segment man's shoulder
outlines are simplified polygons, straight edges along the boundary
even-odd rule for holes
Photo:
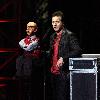
[[[75,34],[71,31],[65,28],[63,32],[64,34],[69,35],[73,35]]]
[[[67,32],[70,36],[71,35],[73,34],[74,33],[69,30],[67,30]]]

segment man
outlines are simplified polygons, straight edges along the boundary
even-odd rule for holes
[[[73,57],[77,57],[80,56],[81,52],[80,52],[81,50],[79,46],[79,44],[76,38],[73,33],[66,29],[64,25],[64,16],[62,12],[61,11],[57,11],[52,14],[52,26],[55,32],[52,36],[51,34],[50,43],[50,58],[51,66],[50,64],[51,78],[51,86],[52,92],[51,90],[52,96],[51,100],[68,100],[68,97],[67,97],[69,93],[68,93],[69,91],[67,87],[69,86],[69,85],[68,81],[69,83],[68,76],[67,78],[69,72],[68,71],[69,66],[68,68],[68,66],[69,58]]]
[[[36,22],[34,21],[27,23],[27,28],[26,33],[27,31],[27,36],[21,40],[19,41],[19,45],[22,50],[23,50],[23,54],[17,58],[16,63],[16,76],[19,81],[19,87],[20,85],[19,90],[20,88],[19,92],[22,92],[18,94],[23,94],[19,96],[19,99],[22,100],[39,100],[40,98],[42,99],[43,92],[42,88],[43,82],[43,72],[41,56],[41,50],[39,41],[40,41],[39,37],[37,37],[37,33],[38,27]],[[35,90],[39,90],[38,92]]]

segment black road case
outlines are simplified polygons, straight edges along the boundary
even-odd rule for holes
[[[69,58],[69,62],[70,78],[70,100],[97,100],[97,58]]]

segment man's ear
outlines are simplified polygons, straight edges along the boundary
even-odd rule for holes
[[[34,31],[35,32],[37,32],[38,28],[37,26]]]

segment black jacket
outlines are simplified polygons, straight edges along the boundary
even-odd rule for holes
[[[60,42],[59,47],[58,54],[58,58],[62,57],[64,61],[64,65],[63,65],[62,69],[65,70],[67,69],[68,71],[68,67],[69,63],[68,65],[69,61],[69,58],[73,58],[81,56],[81,49],[78,42],[77,38],[76,38],[74,33],[71,32],[65,28],[63,31]],[[52,36],[51,34],[50,41],[50,61],[52,61],[53,47],[53,43],[56,36],[56,34],[55,32]]]

